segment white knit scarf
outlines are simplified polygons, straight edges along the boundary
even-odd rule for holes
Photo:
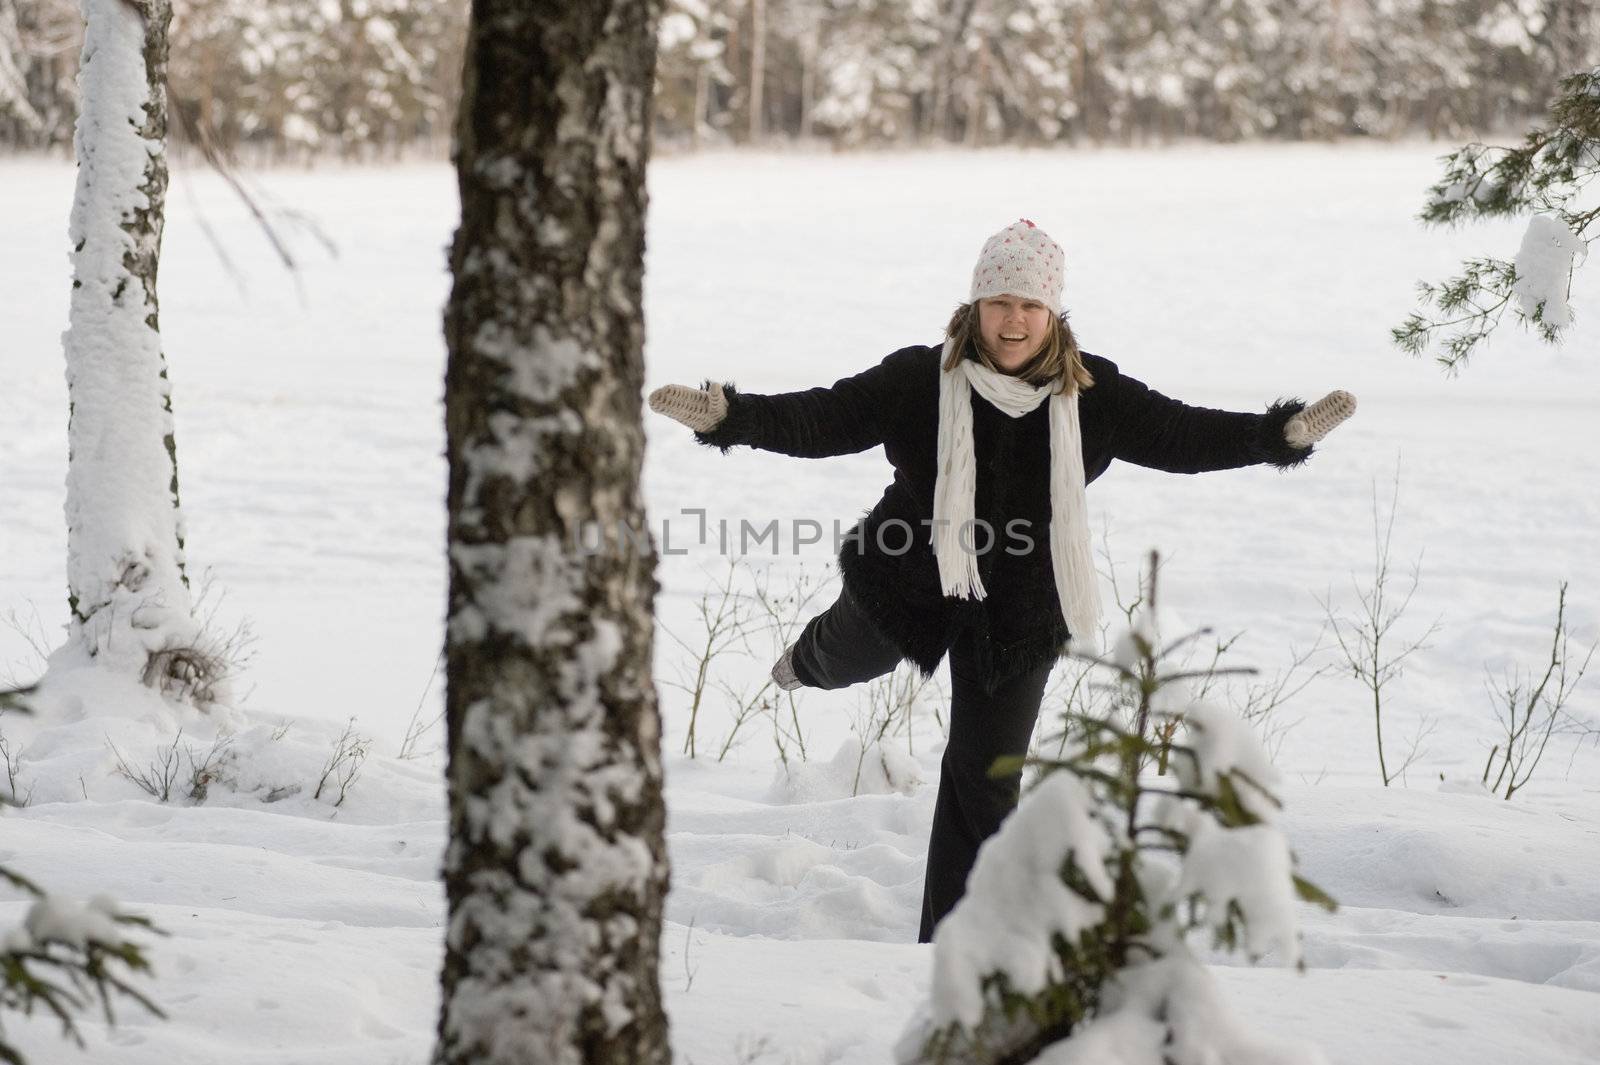
[[[1060,607],[1075,647],[1087,651],[1097,647],[1100,603],[1090,543],[1077,393],[1053,394],[1053,386],[1035,387],[1017,378],[997,372],[974,360],[963,358],[954,371],[941,372],[933,540],[944,595],[982,600],[986,597],[978,566],[978,549],[1003,550],[1003,530],[983,530],[974,524],[975,458],[971,397],[973,390],[1005,414],[1020,418],[1048,400],[1050,427],[1051,560]],[[947,341],[941,359],[941,368],[951,352],[953,341]]]

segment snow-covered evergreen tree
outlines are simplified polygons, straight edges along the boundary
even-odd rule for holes
[[[725,0],[667,0],[658,31],[658,56],[655,122],[657,132],[669,138],[686,140],[698,147],[706,136],[719,131],[725,125],[714,111],[711,94],[725,92],[736,80],[726,61],[727,36],[734,21]]]
[[[477,0],[469,37],[456,151],[462,217],[450,258],[455,282],[446,311],[449,592],[446,664],[450,841],[444,863],[448,916],[437,1062],[441,1065],[650,1065],[670,1059],[657,970],[666,872],[658,710],[651,676],[655,553],[648,534],[639,487],[642,456],[644,184],[658,4],[653,1]]]
[[[335,151],[346,156],[440,134],[454,105],[466,0],[323,0],[319,3],[262,5],[244,0],[178,0],[172,83],[178,105],[186,108],[223,144],[257,141],[295,149]]]
[[[26,1016],[42,1009],[60,1021],[64,1036],[83,1045],[76,1015],[97,1008],[107,1019],[114,1019],[114,1001],[121,996],[131,999],[156,1016],[163,1016],[158,1006],[130,981],[150,969],[143,946],[129,935],[132,930],[153,931],[150,920],[124,911],[111,898],[100,896],[81,903],[46,894],[38,885],[4,866],[0,866],[0,884],[22,893],[32,901],[20,925],[0,931],[0,1060],[13,1065],[28,1065],[23,1056],[3,1037],[4,1012],[16,1012]]]
[[[82,903],[52,895],[7,864],[0,864],[0,887],[26,897],[29,906],[18,926],[0,929],[0,1060],[10,1065],[28,1065],[18,1049],[4,1037],[5,1013],[14,1012],[27,1016],[40,1009],[60,1021],[64,1036],[84,1045],[76,1015],[97,1007],[109,1021],[114,1020],[114,1002],[120,997],[130,998],[155,1016],[163,1016],[159,1008],[131,981],[151,968],[143,946],[133,936],[134,931],[160,931],[146,918],[127,912],[108,896],[98,896]],[[0,714],[32,712],[24,702],[29,691],[0,691]],[[13,801],[0,796],[0,812]]]
[[[744,142],[758,126],[764,135],[827,136],[839,143],[1129,141],[1184,136],[1205,138],[1442,135],[1528,121],[1552,80],[1600,61],[1600,4],[1577,0],[668,0],[661,27],[656,127],[665,140]],[[360,155],[437,135],[453,110],[467,0],[337,0],[263,5],[250,0],[174,0],[172,104],[227,146],[253,142],[284,152]],[[72,112],[51,98],[50,26],[75,0],[5,0],[0,5],[0,41],[6,4],[15,8],[28,104],[41,117],[40,132],[30,135],[0,97],[0,144],[57,136]]]
[[[1298,898],[1332,907],[1332,901],[1294,873],[1294,859],[1279,823],[1278,776],[1250,726],[1230,710],[1190,697],[1188,679],[1209,675],[1185,670],[1180,655],[1203,631],[1163,645],[1154,625],[1154,584],[1107,664],[1127,690],[1128,719],[1075,718],[1062,757],[1029,759],[1043,774],[997,835],[982,846],[964,898],[935,930],[931,1001],[907,1029],[896,1054],[905,1065],[1018,1065],[1024,1064],[1206,1065],[1234,1061],[1304,1065],[1323,1061],[1315,1049],[1264,1039],[1234,1020],[1189,940],[1196,933],[1257,960],[1269,954],[1292,966],[1300,960],[1293,906]],[[1015,772],[1017,760],[1005,759],[993,771]]]
[[[936,71],[931,104],[927,107],[929,130],[937,137],[968,142],[1005,139],[1010,136],[1041,141],[1056,141],[1079,112],[1075,66],[1062,60],[1069,52],[1072,34],[1086,6],[1084,2],[1056,3],[1049,0],[1008,0],[991,4],[960,0],[949,13],[952,46],[940,45],[941,64]]]
[[[822,29],[819,46],[817,97],[813,111],[816,127],[844,144],[908,140],[917,133],[912,101],[930,88],[934,74],[930,60],[939,40],[937,25],[929,18],[933,10],[931,0],[862,0],[858,3],[837,5]]]
[[[1164,6],[1168,22],[1159,38],[1168,46],[1154,64],[1179,81],[1172,94],[1184,117],[1180,128],[1185,134],[1232,140],[1274,133],[1278,117],[1270,105],[1270,55],[1280,46],[1281,22],[1271,0],[1204,0]]]

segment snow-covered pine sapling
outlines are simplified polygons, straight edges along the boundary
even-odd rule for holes
[[[1020,762],[1037,765],[1043,774],[997,835],[982,847],[963,899],[935,931],[931,1000],[896,1047],[901,1065],[1019,1065],[1032,1061],[1175,1065],[1245,1061],[1286,1065],[1322,1061],[1318,1052],[1260,1040],[1231,1018],[1209,974],[1188,944],[1194,934],[1208,935],[1219,946],[1297,966],[1301,960],[1293,910],[1296,898],[1333,908],[1333,900],[1294,872],[1294,860],[1280,825],[1279,778],[1250,726],[1225,708],[1192,697],[1194,672],[1180,665],[1181,653],[1199,632],[1162,646],[1150,610],[1139,612],[1111,658],[1101,663],[1131,695],[1132,719],[1096,718],[1080,722],[1081,740],[1062,758],[1001,759],[992,772],[1015,773]],[[1171,742],[1169,775],[1156,776],[1157,727],[1175,718],[1182,722]]]
[[[21,1053],[3,1037],[3,1016],[10,1011],[27,1016],[40,1007],[61,1021],[64,1036],[84,1047],[75,1016],[98,1004],[108,1023],[114,1023],[113,998],[119,995],[132,999],[158,1018],[166,1015],[130,981],[151,968],[142,947],[124,934],[132,929],[163,935],[148,919],[121,911],[113,900],[100,895],[81,905],[49,896],[33,882],[0,865],[0,881],[33,899],[21,925],[0,934],[0,1059],[8,1065],[27,1065]]]
[[[313,795],[313,800],[319,799],[330,783],[337,786],[337,796],[333,804],[337,808],[344,802],[363,765],[371,743],[370,738],[362,736],[355,731],[355,718],[351,717],[335,743],[327,761],[323,768]]]
[[[1572,275],[1600,230],[1600,209],[1579,197],[1600,172],[1600,68],[1563,78],[1559,95],[1552,103],[1547,124],[1528,131],[1519,147],[1470,143],[1445,157],[1445,174],[1430,188],[1421,219],[1427,225],[1457,225],[1475,219],[1529,217],[1515,260],[1488,257],[1466,260],[1460,274],[1438,284],[1423,283],[1418,287],[1423,308],[1391,332],[1397,345],[1418,356],[1437,343],[1436,361],[1451,372],[1459,369],[1498,326],[1509,308],[1520,322],[1535,329],[1544,340],[1555,344],[1574,317],[1568,301]]]
[[[1372,505],[1374,538],[1373,567],[1369,582],[1355,581],[1356,606],[1347,613],[1334,608],[1331,595],[1320,601],[1344,666],[1370,696],[1380,777],[1385,787],[1402,777],[1419,756],[1422,742],[1432,725],[1420,720],[1417,731],[1405,752],[1397,758],[1390,756],[1384,736],[1386,689],[1403,674],[1405,662],[1415,653],[1428,648],[1428,642],[1441,626],[1437,618],[1419,635],[1403,636],[1396,630],[1404,618],[1420,582],[1420,556],[1412,568],[1408,582],[1402,587],[1391,566],[1393,530],[1397,513],[1400,480],[1397,468],[1387,515],[1382,514],[1374,484]]]
[[[1567,582],[1561,582],[1558,594],[1558,606],[1549,656],[1537,678],[1519,669],[1506,672],[1499,683],[1488,684],[1503,737],[1490,751],[1481,779],[1485,787],[1508,800],[1532,779],[1550,741],[1568,719],[1565,705],[1589,667],[1600,641],[1592,645],[1578,657],[1572,651],[1566,614]]]
[[[4,1016],[9,1011],[28,1016],[40,1006],[61,1021],[64,1035],[84,1046],[74,1016],[98,1002],[109,1024],[114,1022],[112,998],[115,993],[130,997],[159,1018],[166,1015],[128,981],[133,976],[150,970],[141,946],[123,934],[130,928],[163,935],[148,919],[124,912],[110,899],[100,895],[81,905],[48,896],[39,886],[12,870],[0,864],[0,883],[33,899],[21,926],[0,932],[0,1061],[10,1065],[27,1065],[22,1055],[4,1036]],[[0,708],[31,714],[27,707],[0,700]]]

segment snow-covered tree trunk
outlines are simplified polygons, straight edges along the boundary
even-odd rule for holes
[[[74,275],[69,327],[64,337],[70,407],[66,511],[71,632],[68,650],[113,671],[183,695],[195,695],[189,671],[196,630],[184,567],[184,546],[170,385],[158,327],[156,285],[168,175],[164,151],[167,126],[165,87],[171,0],[81,0],[86,26],[78,83],[81,103],[75,138],[78,172],[70,229]]]
[[[658,975],[661,909],[667,882],[657,706],[651,676],[655,552],[647,535],[638,483],[642,459],[644,189],[658,0],[476,0],[469,34],[456,152],[462,211],[451,260],[455,284],[446,310],[449,598],[446,652],[450,841],[444,861],[448,919],[437,1062],[441,1065],[656,1065],[670,1060]]]

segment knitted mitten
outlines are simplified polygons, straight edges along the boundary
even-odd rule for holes
[[[1350,392],[1334,391],[1289,419],[1284,428],[1284,436],[1287,443],[1296,448],[1308,447],[1323,439],[1329,432],[1353,414],[1356,408],[1356,399]]]
[[[680,385],[667,385],[652,391],[647,400],[652,410],[672,418],[699,433],[711,432],[727,415],[727,402],[720,383],[711,383],[707,389],[698,389]]]
[[[792,691],[800,688],[802,684],[793,667],[793,654],[794,648],[792,644],[786,649],[770,671],[771,678],[782,691]]]

